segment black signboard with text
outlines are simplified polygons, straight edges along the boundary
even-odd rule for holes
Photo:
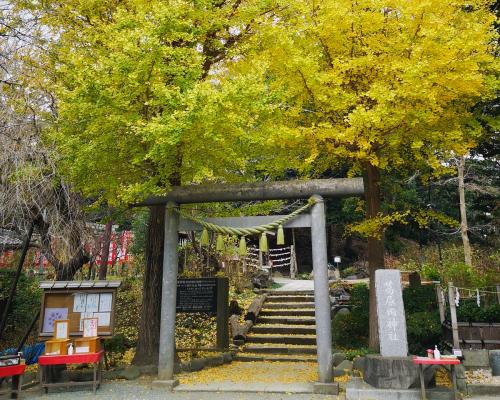
[[[194,279],[178,279],[177,284],[176,307],[176,312],[181,313],[193,313],[197,312],[212,313],[217,313],[217,278],[196,278]]]

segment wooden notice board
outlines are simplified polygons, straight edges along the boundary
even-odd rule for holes
[[[58,281],[54,282],[41,282],[40,286],[43,290],[39,327],[39,337],[48,339],[54,336],[54,320],[69,320],[69,337],[81,337],[83,333],[83,319],[88,318],[98,318],[98,336],[103,337],[112,336],[114,331],[116,296],[117,290],[120,285],[120,281]]]

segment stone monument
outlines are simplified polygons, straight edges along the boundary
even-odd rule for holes
[[[378,322],[380,346],[380,354],[384,357],[407,357],[408,351],[405,314],[402,294],[400,270],[377,270],[375,273],[375,284]]]
[[[376,388],[391,389],[407,389],[418,385],[418,371],[408,356],[408,351],[405,314],[402,293],[400,270],[377,270],[375,274],[375,284],[378,322],[380,346],[380,355],[370,355],[366,357],[364,376],[365,381]],[[426,374],[426,381],[432,380],[432,371],[428,370]]]

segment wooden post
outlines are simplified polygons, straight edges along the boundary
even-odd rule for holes
[[[449,298],[450,309],[451,321],[453,341],[453,349],[460,349],[458,326],[456,311],[455,298],[454,287],[451,281],[448,288]]]
[[[222,350],[227,350],[229,347],[229,278],[217,278],[217,310],[216,325],[217,323],[216,332],[216,345],[217,349]]]
[[[291,279],[295,279],[296,278],[297,268],[295,252],[295,249],[294,245],[291,245],[290,248],[290,275]]]
[[[435,285],[437,299],[439,310],[439,312],[441,324],[443,324],[445,320],[445,305],[443,301],[444,300],[443,295],[442,288],[440,284]]]
[[[497,298],[499,305],[500,303],[500,285],[497,285],[496,288],[497,294]]]

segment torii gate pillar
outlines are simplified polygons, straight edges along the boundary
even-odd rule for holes
[[[325,218],[325,208],[323,198],[317,194],[312,197],[316,200],[311,209],[311,234],[314,280],[315,317],[316,323],[317,359],[318,363],[319,383],[331,383],[333,378],[332,363],[332,346],[331,315],[327,260],[327,244]]]
[[[165,230],[163,262],[162,285],[161,316],[159,346],[158,375],[158,379],[156,383],[168,387],[171,391],[178,383],[174,378],[175,344],[176,295],[177,285],[178,257],[178,252],[177,248],[178,244],[179,216],[173,209],[179,205],[174,202],[168,202],[166,206],[165,221]]]

